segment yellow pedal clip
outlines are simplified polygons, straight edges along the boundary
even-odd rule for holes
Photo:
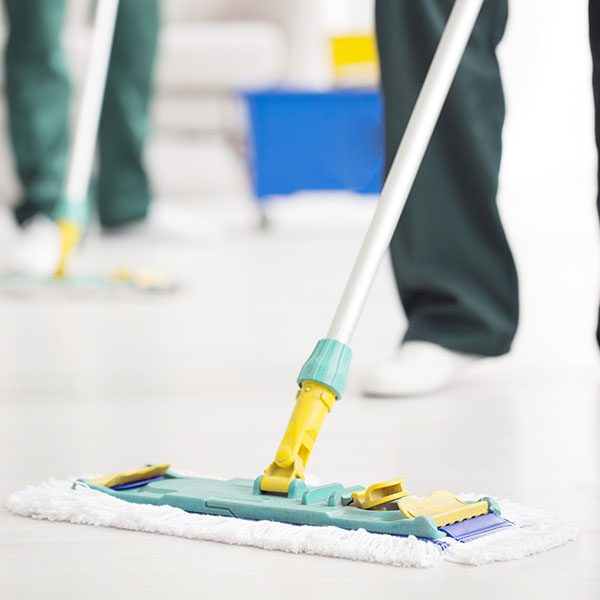
[[[399,479],[373,484],[365,490],[352,493],[352,506],[369,510],[398,510],[405,518],[414,519],[420,516],[427,516],[432,518],[436,523],[438,527],[444,526],[475,517],[487,514],[490,510],[488,501],[468,502],[462,501],[449,491],[445,490],[435,490],[429,496],[421,498],[410,496],[408,491],[403,488],[403,480]]]
[[[436,523],[440,527],[448,525],[478,516],[487,514],[489,511],[489,503],[485,500],[472,503],[462,501],[449,491],[445,490],[435,490],[427,497],[422,498],[408,497],[401,499],[397,502],[398,508],[406,518],[415,518],[421,516],[430,516]]]
[[[117,486],[162,476],[166,473],[170,466],[168,463],[161,463],[163,464],[151,465],[138,469],[120,473],[107,475],[95,478],[90,480],[94,484],[110,488]]]
[[[388,509],[397,510],[397,506],[390,506],[390,504],[402,498],[408,496],[409,492],[403,488],[403,480],[399,479],[373,484],[363,491],[355,492],[352,495],[352,505],[362,509],[377,510],[384,510]]]

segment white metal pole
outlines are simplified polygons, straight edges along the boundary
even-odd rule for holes
[[[484,0],[456,0],[407,126],[392,166],[384,185],[378,205],[328,333],[328,337],[349,344],[378,268],[386,252],[409,194],[472,31]]]
[[[93,36],[81,103],[76,128],[74,141],[70,154],[64,195],[66,203],[72,206],[85,203],[92,170],[98,129],[114,32],[119,0],[99,0],[95,18]]]

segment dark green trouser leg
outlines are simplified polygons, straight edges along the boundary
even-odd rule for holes
[[[100,222],[107,227],[116,226],[144,218],[147,212],[151,196],[148,179],[142,162],[144,144],[147,136],[149,103],[152,90],[153,70],[157,46],[159,19],[158,0],[121,0],[116,26],[99,134],[99,148],[100,168],[98,180],[97,197]]]
[[[589,0],[589,34],[593,65],[592,80],[595,109],[595,137],[598,150],[600,153],[600,2],[597,0]],[[600,313],[596,336],[599,345],[600,343]],[[598,189],[600,190],[600,161],[598,171]],[[600,191],[597,197],[597,205],[600,214]]]
[[[7,102],[10,122],[10,133],[16,166],[23,190],[23,197],[16,209],[16,218],[20,224],[40,212],[51,215],[61,191],[68,147],[69,82],[60,40],[64,14],[64,0],[5,0],[5,10],[10,28],[10,33],[5,52]]]
[[[501,133],[504,116],[504,100],[495,49],[503,34],[507,17],[507,0],[486,0],[391,246],[393,265],[401,298],[409,323],[405,339],[430,341],[455,350],[483,355],[498,355],[508,351],[516,330],[518,318],[517,272],[497,212],[496,197],[501,150]],[[389,168],[453,4],[454,0],[377,0],[376,19],[385,109],[386,155]]]

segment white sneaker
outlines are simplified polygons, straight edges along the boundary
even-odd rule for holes
[[[52,277],[58,267],[61,250],[61,234],[58,225],[45,215],[36,215],[24,225],[17,235],[13,247],[9,250],[8,265],[8,271],[17,274],[42,277]]]
[[[479,356],[460,353],[429,342],[421,341],[406,341],[399,349],[393,358],[377,367],[365,380],[362,387],[364,394],[373,396],[388,397],[420,396],[430,394],[443,389],[463,368],[477,360]]]
[[[221,230],[217,225],[195,213],[171,206],[166,203],[156,202],[150,206],[147,216],[144,220],[116,228],[108,232],[108,236],[119,237],[127,237],[134,236],[151,240],[202,242],[210,241],[220,236]]]

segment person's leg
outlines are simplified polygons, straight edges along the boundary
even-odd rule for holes
[[[391,245],[392,260],[400,296],[409,321],[405,341],[426,341],[460,353],[493,356],[508,352],[516,330],[518,318],[518,295],[516,270],[501,224],[496,204],[504,107],[502,86],[495,51],[504,31],[507,17],[507,0],[486,0]],[[452,7],[454,0],[377,0],[376,19],[385,110],[386,164],[390,166]]]
[[[595,110],[595,137],[597,147],[600,153],[600,3],[596,0],[589,0],[589,30],[590,44],[593,64],[592,81]],[[599,319],[596,334],[596,338],[600,346],[600,310],[599,312]],[[600,192],[599,190],[597,198],[597,205],[600,214]],[[598,175],[598,189],[600,190],[600,164],[599,162]]]
[[[20,225],[39,213],[51,215],[61,191],[68,150],[69,83],[60,38],[64,15],[64,0],[5,0],[5,10],[10,30],[5,52],[6,84],[6,93],[10,127],[10,133],[17,171],[23,187],[23,196],[14,213]]]
[[[151,196],[148,179],[143,164],[143,149],[147,137],[149,104],[151,95],[159,25],[159,11],[158,0],[121,0],[119,8],[99,132],[99,150],[100,166],[97,190],[98,209],[101,224],[106,227],[113,227],[140,220],[146,216]]]

